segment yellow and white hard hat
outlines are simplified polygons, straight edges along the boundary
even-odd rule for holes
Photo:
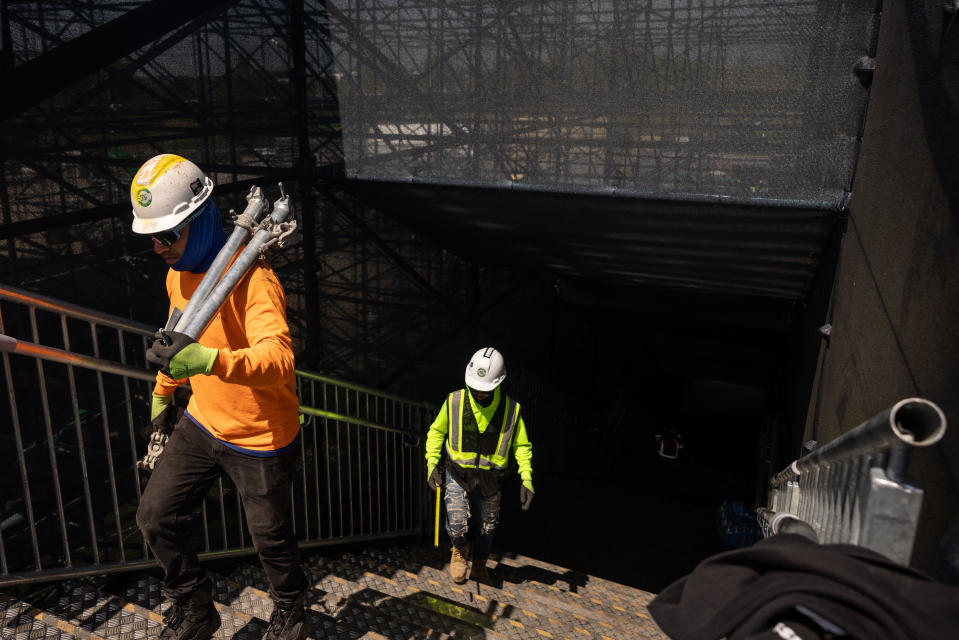
[[[502,383],[506,376],[505,360],[497,349],[490,347],[486,347],[475,352],[465,370],[465,381],[467,386],[478,391],[488,392],[493,390]]]
[[[134,217],[132,227],[133,232],[141,234],[151,234],[172,229],[184,221],[207,201],[213,190],[213,182],[192,162],[175,154],[159,154],[142,165],[132,180],[130,194]]]

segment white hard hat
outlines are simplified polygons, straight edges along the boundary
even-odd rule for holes
[[[160,154],[150,159],[140,167],[131,184],[130,194],[134,218],[131,230],[140,234],[150,234],[173,229],[203,205],[213,192],[213,182],[192,162],[175,154]]]
[[[465,381],[467,386],[478,391],[488,392],[493,390],[502,383],[506,376],[506,370],[504,358],[499,351],[491,347],[486,347],[475,352],[465,370]]]

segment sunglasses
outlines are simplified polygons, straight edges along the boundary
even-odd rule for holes
[[[183,227],[177,227],[177,228],[152,234],[151,233],[151,238],[158,241],[165,246],[168,247],[172,246],[180,237],[180,229]]]
[[[176,226],[168,230],[153,233],[149,236],[167,247],[172,246],[181,236],[181,230],[206,210],[210,204],[201,207]]]

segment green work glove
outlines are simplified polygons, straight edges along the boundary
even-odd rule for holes
[[[522,480],[522,484],[520,490],[520,500],[522,508],[524,511],[529,509],[532,503],[534,496],[534,490],[531,476]]]
[[[160,395],[155,393],[152,394],[151,411],[151,422],[157,418],[157,416],[161,414],[165,408],[171,404],[173,399],[173,395]]]
[[[177,380],[188,378],[198,374],[209,375],[217,358],[218,353],[217,349],[202,346],[191,337],[178,332],[171,332],[167,333],[159,332],[157,338],[146,354],[147,360],[160,366],[162,371]]]
[[[428,484],[433,491],[443,485],[443,480],[441,472],[435,463],[428,463]]]

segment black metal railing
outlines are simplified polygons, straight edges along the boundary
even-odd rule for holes
[[[143,353],[156,328],[0,284],[0,352],[5,393],[0,405],[0,437],[0,586],[138,569],[156,565],[135,523],[136,507],[148,476],[135,463],[145,453],[150,397],[155,375],[148,368]],[[298,369],[296,373],[303,427],[299,450],[299,471],[292,488],[294,529],[302,547],[326,546],[345,542],[417,535],[421,532],[422,437],[435,410],[431,406]],[[238,494],[228,478],[214,484],[200,509],[195,541],[203,559],[253,553]]]

